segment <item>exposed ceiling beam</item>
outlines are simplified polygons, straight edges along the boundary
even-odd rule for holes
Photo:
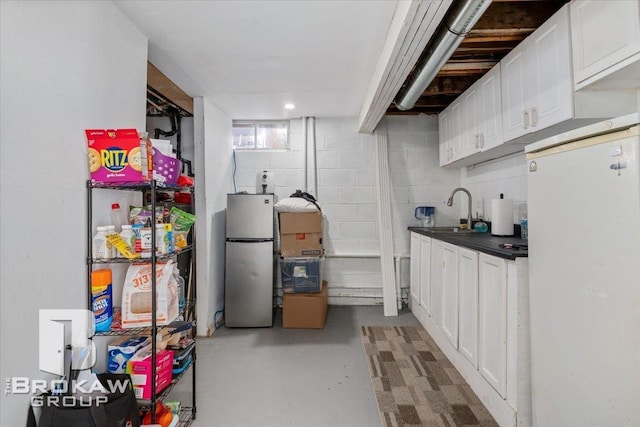
[[[415,107],[408,111],[401,111],[390,103],[387,110],[387,114],[437,114],[445,108],[457,97],[494,66],[509,52],[534,31],[569,0],[494,0],[471,31],[466,36],[454,53],[419,99]]]
[[[193,115],[193,98],[188,95],[176,85],[157,68],[148,61],[147,76],[147,85],[152,87],[156,91],[165,98],[179,107]]]
[[[425,48],[431,37],[442,20],[453,0],[427,1],[413,0],[409,2],[398,2],[397,9],[387,35],[387,39],[376,70],[370,84],[359,119],[358,126],[360,132],[372,133],[390,105]]]

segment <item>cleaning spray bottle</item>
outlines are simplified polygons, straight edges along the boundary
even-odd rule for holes
[[[112,274],[111,269],[94,270],[91,274],[92,304],[92,310],[94,315],[95,329],[96,332],[109,332],[113,318],[112,283]]]

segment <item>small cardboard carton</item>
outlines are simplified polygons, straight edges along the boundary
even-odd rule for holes
[[[130,374],[132,381],[134,392],[137,399],[150,399],[151,397],[151,359],[151,344],[136,353],[127,363],[126,373]],[[156,394],[165,389],[171,383],[172,377],[172,370],[174,353],[173,350],[161,350],[156,353]]]
[[[322,212],[296,213],[281,212],[279,215],[280,239],[280,252],[283,257],[292,257],[321,256],[323,253],[322,236]]]
[[[283,307],[282,316],[283,328],[293,328],[320,329],[324,328],[327,311],[327,299],[328,285],[326,281],[322,281],[322,291],[319,293],[305,293],[283,294]]]
[[[147,155],[146,147],[141,146],[140,138],[136,129],[89,129],[85,131],[88,144],[88,155],[91,180],[95,182],[137,182],[144,181],[143,166],[147,167],[142,158]]]

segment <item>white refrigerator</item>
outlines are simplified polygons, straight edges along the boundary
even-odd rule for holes
[[[570,426],[640,426],[640,223],[639,114],[632,114],[577,129],[527,146],[529,230],[529,275],[533,414],[534,425],[539,427]]]
[[[272,327],[273,313],[274,238],[274,215],[273,206],[274,196],[270,194],[227,194],[226,230],[225,289],[225,326],[230,327]]]

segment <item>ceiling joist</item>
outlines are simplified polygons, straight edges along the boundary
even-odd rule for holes
[[[392,103],[387,110],[387,114],[437,114],[449,105],[454,99],[465,91],[476,81],[492,68],[505,56],[567,2],[569,0],[494,0],[474,27],[465,38],[419,99],[414,107],[408,111],[400,111]],[[418,62],[423,63],[425,52]],[[413,70],[408,78],[412,78]]]

